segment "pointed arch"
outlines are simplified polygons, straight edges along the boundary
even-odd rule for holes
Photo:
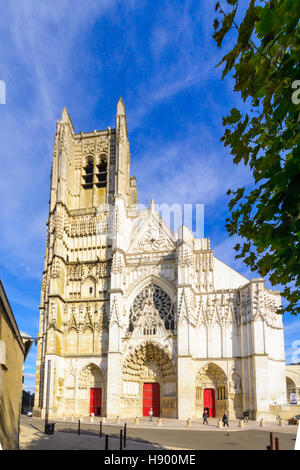
[[[95,175],[96,179],[96,185],[98,188],[103,187],[105,187],[107,183],[107,177],[108,159],[107,154],[102,152],[97,159],[98,161],[96,165]]]
[[[208,362],[202,366],[201,367],[198,371],[196,375],[196,383],[201,383],[201,380],[203,382],[203,378],[208,378],[216,383],[227,383],[228,380],[225,371],[218,365],[212,362]]]
[[[82,388],[99,387],[103,386],[105,381],[105,376],[101,368],[93,362],[83,365],[78,374],[78,388]]]
[[[94,415],[99,416],[103,415],[103,409],[105,409],[106,403],[106,392],[105,375],[102,369],[92,361],[88,363],[85,363],[79,371],[77,376],[76,387],[77,391],[76,396],[76,407],[77,413],[84,415],[89,415],[93,413]]]
[[[103,152],[102,152],[97,155],[97,164],[99,165],[103,163],[106,163],[106,165],[108,161],[108,157],[107,153]]]
[[[286,386],[287,402],[289,405],[290,401],[290,394],[293,393],[297,393],[297,387],[293,379],[288,376],[286,376]]]
[[[133,331],[134,327],[138,324],[141,317],[152,317],[154,322],[159,326],[157,322],[155,322],[155,317],[160,318],[163,322],[166,330],[174,330],[175,328],[174,304],[168,294],[158,285],[153,282],[151,282],[144,287],[135,297],[131,305],[129,316],[129,331]]]
[[[176,417],[177,409],[176,378],[176,364],[171,352],[157,341],[151,339],[139,343],[136,347],[129,350],[123,359],[122,364],[122,372],[123,392],[122,401],[126,409],[135,416],[140,415],[144,415],[147,406],[153,406],[148,402],[149,394],[153,397],[151,389],[156,397],[152,403],[157,416]]]
[[[142,342],[127,353],[123,360],[122,369],[123,376],[128,380],[139,377],[146,362],[151,361],[155,362],[161,370],[161,378],[166,382],[172,382],[176,380],[176,366],[171,353],[157,341],[150,339]]]
[[[72,324],[68,327],[67,333],[64,337],[64,350],[69,354],[78,354],[78,344],[79,330],[77,326],[78,325]]]
[[[96,295],[96,279],[92,276],[88,276],[82,281],[81,286],[81,297],[84,298],[95,297]]]
[[[196,401],[195,403],[196,411],[201,417],[204,409],[208,409],[209,416],[222,416],[223,412],[228,411],[228,379],[224,370],[216,364],[212,362],[208,362],[200,367],[198,370],[195,377],[195,395]]]
[[[151,274],[142,279],[138,279],[135,283],[133,283],[130,289],[129,289],[126,297],[129,303],[131,304],[133,300],[139,292],[149,284],[153,283],[157,285],[163,290],[173,299],[174,297],[174,288],[170,283],[158,276],[154,274]]]
[[[88,189],[92,188],[93,184],[94,164],[94,159],[93,155],[88,154],[88,155],[84,157],[84,166],[82,170],[82,184],[83,188]]]

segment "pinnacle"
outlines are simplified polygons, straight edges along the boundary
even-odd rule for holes
[[[125,109],[125,105],[123,100],[121,96],[117,104],[117,114],[120,115],[124,115],[126,114]]]

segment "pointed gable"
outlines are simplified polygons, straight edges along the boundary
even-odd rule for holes
[[[162,219],[158,213],[152,213],[140,218],[139,218],[132,231],[129,252],[137,252],[141,253],[145,252],[166,251],[171,251],[175,249],[175,243],[174,236],[169,228],[164,223]]]

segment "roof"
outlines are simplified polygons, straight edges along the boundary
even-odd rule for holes
[[[12,329],[14,333],[14,336],[17,340],[24,355],[24,361],[28,353],[32,344],[33,340],[30,335],[20,331],[17,324],[7,297],[1,280],[0,281],[0,301],[3,305],[4,309],[6,313]]]

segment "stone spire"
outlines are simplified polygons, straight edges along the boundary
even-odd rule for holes
[[[116,127],[116,171],[117,175],[116,194],[122,195],[125,199],[127,204],[130,193],[130,165],[129,144],[127,131],[127,127],[125,105],[121,96],[117,104]]]

